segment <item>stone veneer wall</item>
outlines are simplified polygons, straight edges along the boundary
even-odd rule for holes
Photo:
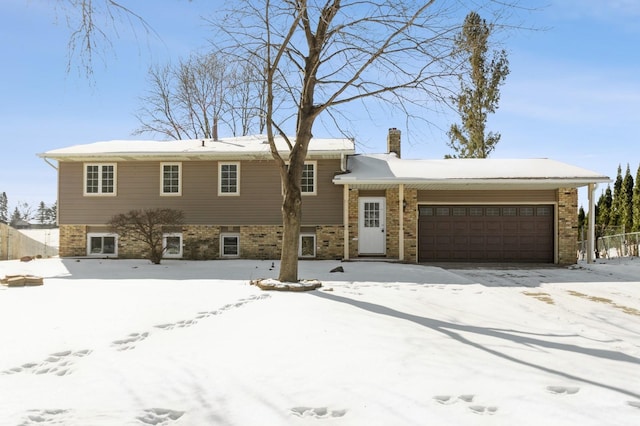
[[[397,259],[399,258],[399,217],[400,219],[399,210],[399,188],[393,188],[385,190],[386,200],[386,255],[388,258]]]
[[[562,188],[558,190],[558,216],[557,220],[558,226],[558,264],[575,264],[577,260],[576,247],[576,243],[578,239],[578,193],[576,188]]]
[[[87,244],[87,226],[81,225],[59,225],[59,257],[71,257],[86,256]]]
[[[418,232],[418,218],[417,199],[418,191],[415,189],[409,189],[405,188],[404,193],[404,199],[406,202],[406,207],[404,211],[404,262],[416,263],[418,261],[417,254]]]
[[[281,249],[282,226],[263,225],[247,226],[215,226],[211,225],[203,226],[186,225],[182,227],[183,247],[183,258],[191,260],[207,260],[220,258],[220,235],[225,233],[236,234],[240,235],[240,258],[249,259],[276,259],[280,257]],[[316,238],[316,259],[339,259],[343,257],[343,225],[322,225],[314,227]],[[87,226],[69,225],[61,225],[60,230],[60,257],[79,257],[86,256]],[[146,258],[147,249],[145,244],[122,237],[118,241],[118,258]]]
[[[358,225],[359,195],[359,189],[350,189],[349,192],[348,218],[349,258],[353,259],[358,257],[358,237],[359,229]]]

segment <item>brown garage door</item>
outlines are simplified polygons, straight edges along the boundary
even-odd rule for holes
[[[441,205],[435,206],[419,205],[419,262],[440,261],[483,262],[537,262],[550,263],[554,262],[553,215],[553,205],[514,205],[510,206],[496,205]]]

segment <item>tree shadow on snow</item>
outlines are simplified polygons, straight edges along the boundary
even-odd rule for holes
[[[536,347],[575,353],[607,360],[632,364],[630,368],[635,369],[640,367],[640,359],[623,353],[609,350],[585,347],[577,345],[553,342],[535,336],[541,336],[515,330],[506,330],[453,323],[406,313],[384,306],[368,302],[356,300],[325,292],[316,291],[308,294],[336,302],[344,303],[377,314],[409,321],[443,334],[459,342],[511,362],[529,367],[571,380],[578,381],[614,391],[640,400],[640,394],[624,389],[554,369],[544,365],[540,365],[507,354],[467,339],[460,332],[491,337],[530,347]],[[545,337],[554,337],[552,334]]]

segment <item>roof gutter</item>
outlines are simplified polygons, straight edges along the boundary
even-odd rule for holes
[[[471,179],[473,178],[461,179],[439,179],[435,180],[415,179],[411,180],[397,179],[362,179],[352,178],[347,175],[340,175],[333,179],[333,183],[339,185],[349,185],[353,186],[364,185],[385,185],[394,186],[402,184],[406,186],[419,186],[428,185],[432,186],[436,185],[446,187],[466,185],[485,185],[489,184],[500,185],[518,185],[535,183],[546,184],[576,186],[585,186],[589,184],[612,182],[608,177],[579,178],[520,178]]]
[[[142,152],[119,152],[97,153],[45,153],[37,154],[40,158],[47,159],[52,159],[60,161],[79,161],[116,158],[120,160],[161,159],[171,158],[172,159],[188,158],[217,159],[221,158],[248,159],[272,159],[271,152],[267,151],[239,152],[215,152],[181,151],[179,152],[158,152],[154,153]],[[323,158],[334,158],[342,160],[345,155],[349,155],[352,151],[342,151],[324,150],[322,151],[308,151],[308,158],[320,157]]]

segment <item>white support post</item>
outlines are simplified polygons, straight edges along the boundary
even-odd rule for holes
[[[594,184],[588,184],[588,222],[587,245],[587,263],[594,263],[595,247],[594,243],[595,235],[595,202],[594,198],[595,186]]]
[[[344,236],[344,249],[343,260],[349,260],[349,241],[350,237],[349,232],[349,185],[345,184],[343,187],[343,214]]]

